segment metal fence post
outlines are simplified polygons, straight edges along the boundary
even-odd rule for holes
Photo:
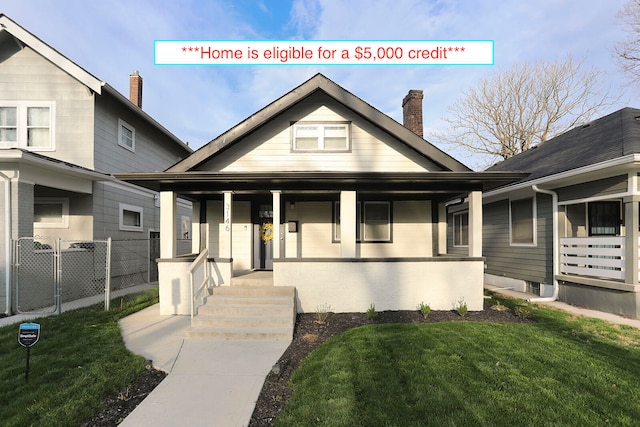
[[[107,240],[106,257],[106,262],[105,285],[105,311],[108,311],[110,309],[110,305],[111,277],[111,250],[112,238],[108,236]]]
[[[54,242],[54,249],[53,247],[54,254],[53,258],[54,266],[54,284],[56,291],[55,301],[56,305],[56,313],[61,315],[62,311],[62,290],[61,288],[62,284],[61,277],[62,273],[61,252],[61,238],[57,238]]]

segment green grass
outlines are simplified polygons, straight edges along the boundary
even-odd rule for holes
[[[529,324],[460,322],[424,324],[372,325],[357,328],[332,338],[311,353],[292,378],[293,398],[276,421],[277,426],[502,426],[601,426],[608,425],[625,426],[638,425],[640,418],[640,329],[615,326],[595,319],[577,318],[558,311],[527,305],[520,301],[502,300],[503,305],[525,307],[538,322]]]
[[[17,340],[19,324],[0,327],[0,418],[2,426],[78,426],[100,410],[103,398],[123,388],[144,371],[144,358],[131,354],[125,347],[117,321],[125,316],[157,302],[158,298],[157,290],[151,290],[132,297],[128,297],[121,310],[119,302],[112,304],[115,308],[106,312],[98,306],[67,312],[60,315],[35,320],[41,327],[40,339],[31,349],[29,381],[25,382],[26,349],[20,346]]]

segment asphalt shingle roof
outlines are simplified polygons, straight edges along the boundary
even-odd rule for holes
[[[640,109],[627,107],[584,125],[572,129],[540,145],[490,167],[486,171],[509,171],[530,172],[529,176],[522,181],[527,181],[560,173],[634,153],[640,153]]]

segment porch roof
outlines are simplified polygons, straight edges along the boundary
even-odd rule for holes
[[[274,190],[290,191],[299,193],[312,192],[322,192],[346,190],[405,193],[421,193],[440,194],[442,198],[453,197],[471,191],[487,191],[525,178],[528,174],[517,172],[343,172],[254,172],[247,173],[226,172],[190,171],[192,172],[145,172],[116,174],[116,178],[156,191],[174,191],[182,195],[195,197],[208,194],[218,194],[224,191],[231,191],[241,193],[253,193]]]

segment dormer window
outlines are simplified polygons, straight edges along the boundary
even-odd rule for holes
[[[292,151],[315,151],[338,152],[346,152],[350,150],[350,124],[346,122],[314,123],[296,122],[292,128]]]

